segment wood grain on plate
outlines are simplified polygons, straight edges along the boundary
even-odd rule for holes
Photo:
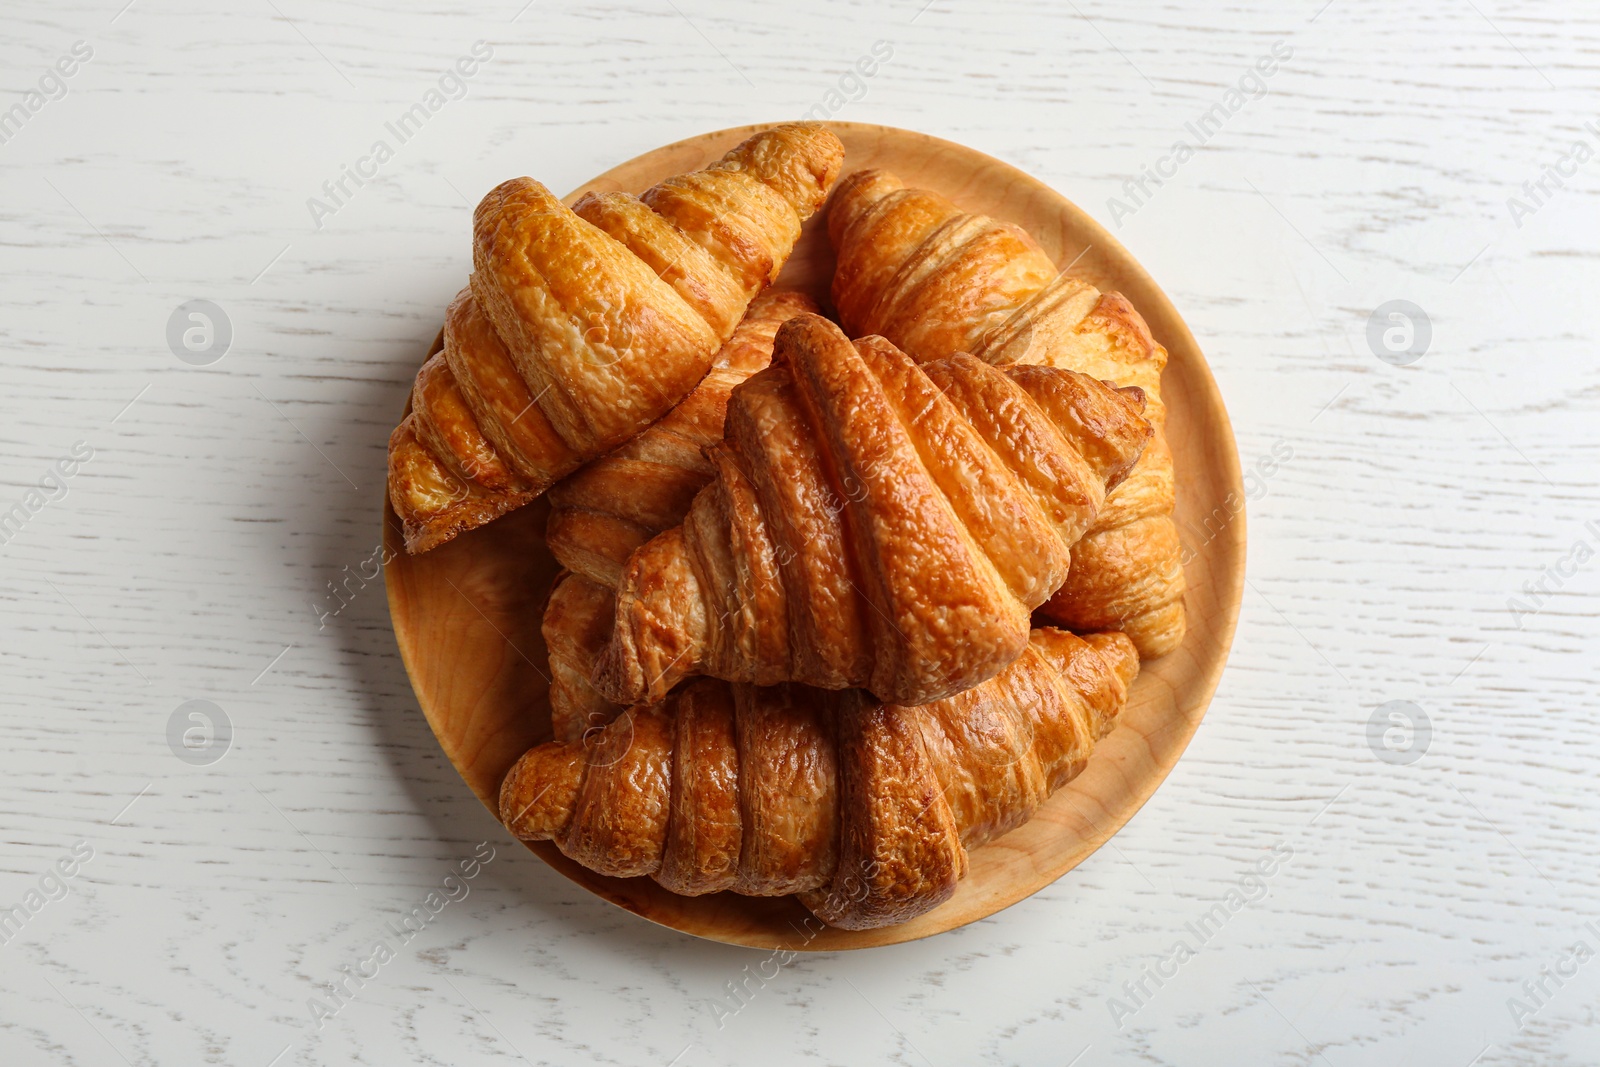
[[[1115,239],[1077,207],[1039,181],[982,153],[923,134],[867,124],[834,123],[846,149],[845,172],[866,167],[890,168],[910,184],[932,188],[969,209],[1020,224],[1055,258],[1100,287],[1128,295],[1171,354],[1163,383],[1178,484],[1178,523],[1186,545],[1188,633],[1179,650],[1144,665],[1119,728],[1101,743],[1084,774],[1052,798],[1029,823],[972,854],[970,872],[949,902],[914,921],[878,931],[801,933],[806,911],[791,898],[763,899],[724,893],[694,899],[673,895],[649,880],[600,877],[566,858],[549,842],[529,844],[533,851],[577,884],[652,921],[713,940],[758,947],[829,950],[891,944],[942,932],[993,914],[1043,888],[1085,859],[1127,822],[1162,782],[1196,730],[1222,672],[1235,628],[1244,577],[1244,489],[1231,428],[1220,395],[1199,347],[1165,294]],[[543,599],[557,568],[542,543],[547,508],[542,501],[418,558],[404,555],[394,513],[386,508],[387,588],[397,642],[421,706],[446,754],[478,797],[493,811],[501,778],[523,750],[549,737],[546,652],[539,631]],[[640,191],[662,178],[704,166],[757,128],[752,125],[699,136],[648,153],[602,174],[570,195],[567,203],[592,190]],[[807,290],[826,303],[833,258],[821,214],[807,228],[778,284]]]

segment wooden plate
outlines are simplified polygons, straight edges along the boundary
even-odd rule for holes
[[[1220,678],[1234,631],[1244,578],[1244,491],[1232,430],[1214,380],[1192,335],[1166,296],[1125,249],[1084,212],[1039,181],[980,152],[922,134],[867,124],[833,123],[846,148],[845,171],[874,166],[892,170],[909,184],[939,191],[966,208],[1015,222],[1031,232],[1052,256],[1103,289],[1120,291],[1132,300],[1171,355],[1163,383],[1178,484],[1178,522],[1186,547],[1188,634],[1180,649],[1144,666],[1120,726],[1099,746],[1087,769],[1025,825],[972,854],[969,874],[948,903],[907,924],[874,931],[827,930],[808,939],[799,933],[806,911],[791,898],[763,899],[724,893],[692,899],[671,894],[647,878],[619,879],[600,876],[564,858],[550,842],[528,845],[559,872],[598,895],[652,921],[701,937],[753,947],[834,950],[898,943],[951,929],[995,913],[1045,887],[1089,856],[1130,818],[1159,786],[1192,737]],[[418,558],[404,554],[397,519],[386,506],[387,591],[397,641],[418,700],[445,752],[481,801],[495,812],[498,787],[506,771],[527,748],[549,737],[546,650],[540,636],[540,611],[556,566],[541,540],[548,508],[541,501]],[[760,127],[748,126],[699,136],[652,151],[599,176],[566,199],[594,190],[641,191],[664,177],[701,168]],[[821,213],[809,223],[779,282],[825,299],[834,262]]]

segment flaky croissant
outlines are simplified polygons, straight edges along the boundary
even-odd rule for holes
[[[1156,435],[1135,470],[1111,493],[1093,529],[1073,548],[1071,572],[1064,587],[1041,611],[1042,617],[1079,630],[1119,629],[1129,634],[1145,657],[1159,656],[1178,646],[1185,632],[1181,548],[1174,520],[1174,476],[1159,382],[1167,357],[1134,307],[1118,293],[1106,293],[1059,270],[1034,239],[1015,226],[962,211],[939,194],[905,187],[897,177],[879,170],[853,172],[839,185],[829,209],[829,233],[838,255],[832,291],[842,324],[853,335],[880,333],[919,360],[937,360],[959,351],[998,365],[1029,363],[1065,368],[1143,390]]]
[[[545,539],[554,557],[572,573],[556,581],[542,623],[551,669],[550,705],[555,738],[572,739],[613,719],[624,708],[601,697],[590,681],[595,659],[608,640],[614,607],[614,590],[629,554],[660,531],[681,523],[697,491],[712,479],[712,469],[702,450],[722,439],[728,397],[735,386],[770,363],[777,327],[796,314],[818,310],[814,300],[797,291],[770,289],[755,298],[746,315],[716,355],[712,370],[676,408],[624,446],[586,465],[548,490],[551,510]]]
[[[424,364],[412,393],[412,410],[390,438],[389,491],[412,553],[425,551],[527,502],[587,460],[617,447],[660,418],[695,387],[755,296],[775,279],[799,237],[801,223],[820,206],[839,171],[843,150],[838,138],[817,124],[792,123],[755,134],[705,170],[666,179],[639,197],[623,193],[587,194],[571,209],[529,177],[509,180],[488,193],[474,213],[474,274],[447,314],[444,351]]]
[[[563,571],[555,579],[540,623],[548,655],[550,678],[548,693],[553,736],[557,741],[576,740],[608,723],[626,709],[609,700],[593,687],[592,676],[595,662],[608,643],[614,619],[615,588],[575,573]]]
[[[619,705],[661,699],[679,679],[697,673],[764,686],[790,680],[829,689],[862,687],[886,701],[918,705],[956,693],[994,675],[1026,647],[1031,614],[1066,578],[1070,546],[1092,525],[1106,490],[1129,470],[1151,436],[1138,389],[1118,391],[1082,374],[1031,366],[1003,372],[966,355],[920,366],[880,337],[853,342],[821,316],[800,314],[780,327],[773,366],[736,388],[728,406],[725,440],[707,451],[717,477],[697,495],[683,524],[657,536],[631,555],[619,586],[613,633],[595,668],[596,689]]]
[[[668,414],[623,446],[584,466],[548,490],[551,507],[546,539],[552,554],[564,567],[595,582],[615,587],[630,553],[659,532],[681,522],[695,494],[712,479],[712,468],[702,451],[722,439],[728,399],[734,387],[770,364],[776,332],[783,322],[799,313],[819,311],[813,299],[796,291],[769,289],[754,299],[746,315],[716,355],[710,373]]]
[[[884,704],[857,690],[833,692],[791,685],[763,688],[702,678],[674,692],[664,704],[636,706],[584,741],[548,742],[527,752],[508,773],[500,792],[500,818],[519,839],[552,839],[564,854],[599,873],[621,877],[648,876],[675,893],[694,895],[722,891],[767,896],[795,893],[824,923],[862,930],[907,921],[947,900],[968,868],[968,851],[1026,822],[1045,799],[1081,771],[1093,747],[1116,723],[1138,668],[1138,654],[1126,636],[1039,629],[1008,668],[972,689],[920,708]]]

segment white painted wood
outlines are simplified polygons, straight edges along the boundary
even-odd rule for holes
[[[1579,139],[1600,147],[1600,14],[1584,3],[1195,0],[840,3],[504,4],[463,11],[285,0],[231,4],[10,3],[0,44],[7,108],[81,39],[94,56],[0,148],[1,515],[81,440],[94,455],[0,550],[1,905],[20,904],[59,859],[78,873],[0,949],[0,1063],[19,1064],[619,1063],[1430,1064],[1593,1064],[1600,963],[1584,962],[1518,1029],[1506,1002],[1580,940],[1600,953],[1593,769],[1600,761],[1598,558],[1579,565],[1521,622],[1507,604],[1583,541],[1600,550],[1600,362],[1594,358],[1600,159],[1588,160],[1520,227],[1506,203]],[[1292,448],[1250,503],[1251,578],[1232,664],[1197,740],[1168,783],[1111,846],[1037,898],[952,935],[871,953],[797,960],[730,1017],[712,1007],[766,955],[691,941],[589,898],[506,841],[439,754],[409,694],[376,584],[318,629],[327,584],[359,569],[375,546],[385,441],[416,364],[466,269],[469,203],[500,178],[528,172],[561,190],[652,146],[708,129],[793,116],[815,105],[878,39],[895,53],[836,116],[912,127],[971,144],[1040,175],[1111,224],[1183,308],[1217,370],[1248,465]],[[494,57],[318,231],[306,204],[479,39]],[[416,937],[319,1030],[306,1004],[487,839],[498,853]],[[1240,910],[1118,1029],[1109,1006],[1277,842],[1294,849],[1259,902]],[[1109,202],[1278,43],[1293,56],[1118,228]],[[168,716],[189,699],[214,701],[234,724],[232,751],[210,767],[185,764],[167,747]],[[1410,367],[1380,362],[1365,340],[1368,313],[1391,298],[1416,302],[1432,321],[1432,347]],[[174,308],[203,297],[232,320],[232,348],[208,368],[180,363],[164,338]],[[1367,719],[1389,700],[1414,701],[1433,722],[1427,753],[1410,766],[1381,762],[1368,747]]]

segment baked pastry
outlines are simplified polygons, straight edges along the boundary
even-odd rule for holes
[[[550,707],[555,738],[573,739],[608,722],[624,709],[594,691],[590,679],[596,657],[610,636],[615,588],[629,554],[658,532],[681,523],[697,491],[710,481],[713,470],[702,449],[721,440],[728,398],[734,387],[770,363],[777,327],[795,314],[818,311],[813,299],[796,291],[769,289],[754,299],[747,314],[715,357],[712,370],[677,407],[626,445],[590,463],[552,487],[546,541],[554,557],[572,573],[556,580],[542,624],[551,667]]]
[[[1122,711],[1140,660],[1124,634],[1078,635],[1039,628],[1018,658],[991,680],[921,708],[883,704],[858,690],[831,692],[790,685],[766,688],[699,678],[661,704],[636,706],[589,739],[542,744],[523,755],[505,778],[500,793],[500,818],[514,835],[525,840],[552,840],[565,855],[602,874],[620,877],[648,876],[675,893],[694,895],[722,891],[767,896],[795,893],[820,919],[839,928],[864,929],[904,922],[946,901],[968,868],[967,852],[1025,822],[1046,798],[1081,771],[1095,743],[1109,731]]]
[[[411,553],[423,552],[533,499],[584,462],[626,442],[670,410],[701,381],[753,298],[776,278],[799,236],[802,222],[821,205],[840,168],[843,149],[836,137],[818,124],[790,123],[755,134],[705,170],[668,179],[638,197],[623,193],[586,194],[571,210],[532,178],[511,179],[489,192],[474,214],[474,274],[447,313],[444,351],[423,365],[412,392],[410,412],[390,438],[389,489]]]
[[[615,588],[576,573],[563,571],[554,580],[541,622],[542,635],[548,652],[550,675],[548,698],[554,740],[576,740],[606,725],[624,710],[624,706],[612,702],[595,690],[591,678],[596,660],[608,643],[615,613]]]
[[[963,351],[996,365],[1038,364],[1069,369],[1143,390],[1155,436],[1137,467],[1109,496],[1092,530],[1073,548],[1071,572],[1059,593],[1041,611],[1042,618],[1080,630],[1119,629],[1129,634],[1145,657],[1159,656],[1179,645],[1185,632],[1181,547],[1174,521],[1174,472],[1165,436],[1160,377],[1168,355],[1128,300],[1060,271],[1037,243],[1019,228],[982,215],[967,214],[939,194],[907,187],[891,173],[864,169],[842,180],[829,208],[828,227],[838,257],[832,292],[842,325],[852,336],[879,333],[919,360],[938,360]]]
[[[734,387],[770,364],[777,327],[796,314],[819,311],[813,299],[796,291],[769,289],[751,303],[748,313],[716,355],[710,372],[681,403],[639,436],[557,483],[549,492],[551,508],[546,541],[553,555],[564,567],[595,582],[615,587],[629,554],[654,535],[682,521],[696,492],[712,479],[712,468],[702,451],[721,440],[728,399]]]
[[[717,476],[696,497],[683,524],[659,535],[632,554],[622,575],[611,637],[595,668],[596,689],[619,705],[660,700],[679,679],[698,673],[764,686],[788,680],[829,689],[864,687],[884,701],[917,705],[949,696],[992,676],[1024,650],[1032,611],[1058,589],[1067,574],[1070,546],[1092,525],[1107,490],[1129,470],[1151,436],[1138,389],[1116,390],[1082,374],[1031,366],[1004,372],[965,355],[920,366],[881,337],[851,342],[831,321],[804,313],[785,322],[778,332],[773,366],[736,388],[728,406],[725,440],[707,451]]]

